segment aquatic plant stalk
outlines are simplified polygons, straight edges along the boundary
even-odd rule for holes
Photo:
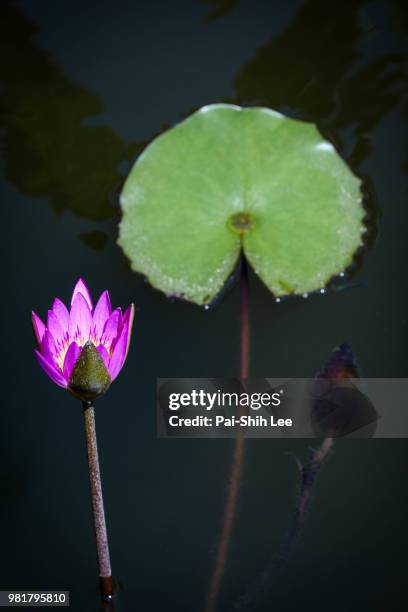
[[[286,561],[292,548],[296,541],[298,536],[311,499],[313,488],[318,474],[323,464],[332,448],[334,441],[332,437],[325,437],[317,450],[313,450],[309,459],[303,466],[299,466],[301,475],[300,490],[298,501],[293,516],[284,552],[281,556],[284,561]]]
[[[235,603],[233,611],[252,610],[266,595],[285,568],[291,553],[298,540],[301,530],[311,499],[317,477],[330,452],[333,448],[334,440],[330,435],[326,435],[317,449],[312,451],[308,460],[302,465],[298,460],[300,476],[299,494],[297,502],[288,531],[280,552],[270,562],[262,572]],[[342,344],[333,351],[328,361],[318,373],[315,379],[340,380],[352,380],[359,377],[353,352],[348,344]]]
[[[215,562],[208,593],[205,612],[215,612],[222,580],[227,560],[239,493],[239,488],[244,460],[244,450],[245,442],[243,429],[239,429],[234,440],[234,444],[231,474],[227,490],[227,495],[220,538],[218,543]],[[250,359],[250,332],[249,309],[249,288],[247,264],[243,256],[242,260],[240,289],[241,297],[241,322],[240,345],[240,379],[248,379]]]
[[[236,602],[233,608],[234,611],[253,610],[257,604],[261,602],[278,578],[289,560],[290,555],[298,539],[305,516],[311,499],[314,486],[317,476],[333,445],[333,438],[326,437],[322,442],[318,449],[313,451],[309,459],[304,465],[300,467],[301,476],[300,489],[298,500],[286,538],[279,554],[277,554],[247,590]]]
[[[100,581],[100,591],[103,598],[110,597],[113,595],[113,585],[107,532],[104,507],[98,452],[95,422],[94,408],[92,402],[83,402],[85,426],[85,433],[88,461],[90,488],[97,553]]]

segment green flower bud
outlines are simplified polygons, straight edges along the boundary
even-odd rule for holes
[[[68,390],[76,397],[83,401],[92,401],[105,393],[111,384],[111,378],[99,352],[93,343],[88,340],[84,346],[75,364],[68,386]]]

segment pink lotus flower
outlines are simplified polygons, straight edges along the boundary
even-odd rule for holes
[[[125,361],[129,346],[135,305],[130,305],[122,316],[120,307],[112,311],[108,290],[103,291],[94,309],[89,291],[83,280],[79,279],[73,291],[70,312],[58,297],[54,301],[52,308],[48,313],[46,324],[32,311],[32,322],[38,346],[35,352],[39,364],[51,379],[58,385],[69,390],[74,395],[82,400],[89,401],[101,395],[118,375]]]

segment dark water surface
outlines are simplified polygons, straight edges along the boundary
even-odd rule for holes
[[[270,106],[289,115],[315,121],[357,173],[365,178],[371,214],[379,227],[352,278],[344,278],[343,290],[277,304],[255,276],[250,278],[252,338],[252,376],[313,376],[338,342],[350,342],[364,377],[408,377],[407,338],[408,301],[407,100],[408,19],[402,2],[246,1],[102,2],[21,1],[1,3],[1,101],[3,289],[2,390],[0,470],[1,589],[71,589],[72,611],[99,611],[81,406],[49,381],[34,361],[30,309],[44,314],[54,295],[66,300],[77,277],[83,274],[95,296],[107,286],[115,305],[136,302],[134,337],[126,367],[96,411],[113,569],[122,586],[119,611],[195,611],[202,610],[219,534],[232,448],[230,440],[157,440],[155,429],[155,379],[159,376],[236,376],[239,368],[239,291],[236,285],[209,311],[167,299],[130,270],[116,242],[119,213],[117,194],[130,163],[153,136],[204,104],[222,101]],[[407,603],[406,574],[408,463],[408,446],[405,440],[340,440],[318,480],[315,496],[296,553],[259,610],[369,611],[405,609]],[[219,610],[227,610],[278,549],[296,500],[298,476],[291,453],[306,457],[308,441],[248,441],[243,484]]]

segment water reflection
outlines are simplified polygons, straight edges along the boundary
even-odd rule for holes
[[[84,126],[84,120],[102,112],[103,108],[99,97],[69,80],[47,52],[39,48],[31,39],[37,28],[11,3],[4,3],[0,30],[3,48],[0,62],[2,97],[0,108],[0,127],[3,133],[4,174],[24,194],[34,197],[46,197],[57,212],[69,210],[82,217],[94,220],[107,219],[118,212],[108,198],[109,192],[123,180],[118,167],[123,160],[132,160],[141,146],[136,143],[126,143],[108,126]]]
[[[85,245],[94,250],[102,250],[105,246],[108,240],[108,236],[105,232],[99,231],[93,231],[89,232],[79,233],[79,238]]]
[[[391,22],[402,9],[401,3],[393,3],[394,13],[387,7],[383,7],[385,14],[372,16],[367,7],[373,3],[363,0],[355,0],[345,3],[328,3],[323,0],[307,0],[289,25],[277,36],[259,50],[237,75],[234,83],[238,102],[246,104],[264,104],[291,116],[315,122],[336,144],[339,149],[356,171],[371,150],[371,135],[373,130],[390,111],[397,108],[406,93],[406,64],[408,57]],[[351,150],[347,150],[342,140],[343,134],[350,134],[352,142]],[[397,20],[400,28],[407,29],[407,22]]]
[[[239,4],[239,0],[199,0],[202,2],[211,6],[212,8],[208,15],[207,15],[204,22],[211,22],[223,17],[229,13]]]

